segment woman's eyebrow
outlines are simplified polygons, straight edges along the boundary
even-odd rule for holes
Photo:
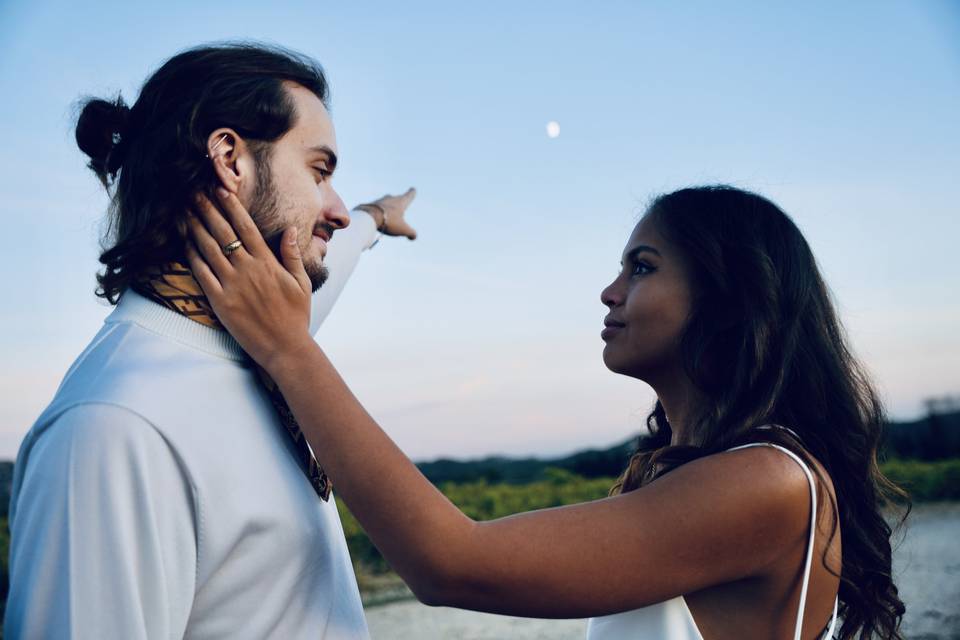
[[[646,245],[638,245],[629,250],[625,255],[621,265],[625,262],[633,261],[640,253],[647,252],[652,253],[658,257],[662,257],[659,251],[653,247]]]

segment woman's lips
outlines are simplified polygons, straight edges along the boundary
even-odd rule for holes
[[[624,324],[613,320],[605,319],[604,323],[605,327],[601,333],[601,338],[604,340],[608,340],[614,336],[624,328]]]
[[[614,336],[623,329],[623,326],[607,326],[602,330],[601,335],[601,339],[608,340]]]

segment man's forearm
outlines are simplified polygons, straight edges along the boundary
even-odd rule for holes
[[[324,261],[329,275],[323,285],[313,294],[311,302],[310,335],[315,335],[330,312],[354,270],[363,251],[369,247],[376,237],[375,219],[369,214],[355,209],[351,216],[351,224],[345,229],[337,230],[331,238]]]

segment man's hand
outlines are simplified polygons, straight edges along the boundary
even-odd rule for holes
[[[405,221],[405,214],[408,207],[416,196],[416,189],[412,187],[400,196],[386,195],[369,203],[358,205],[354,208],[368,212],[373,217],[379,229],[387,236],[404,236],[411,240],[417,239],[417,232]]]

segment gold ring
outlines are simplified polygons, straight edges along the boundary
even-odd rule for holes
[[[229,255],[244,245],[241,240],[238,239],[222,247],[222,250],[225,255]]]

